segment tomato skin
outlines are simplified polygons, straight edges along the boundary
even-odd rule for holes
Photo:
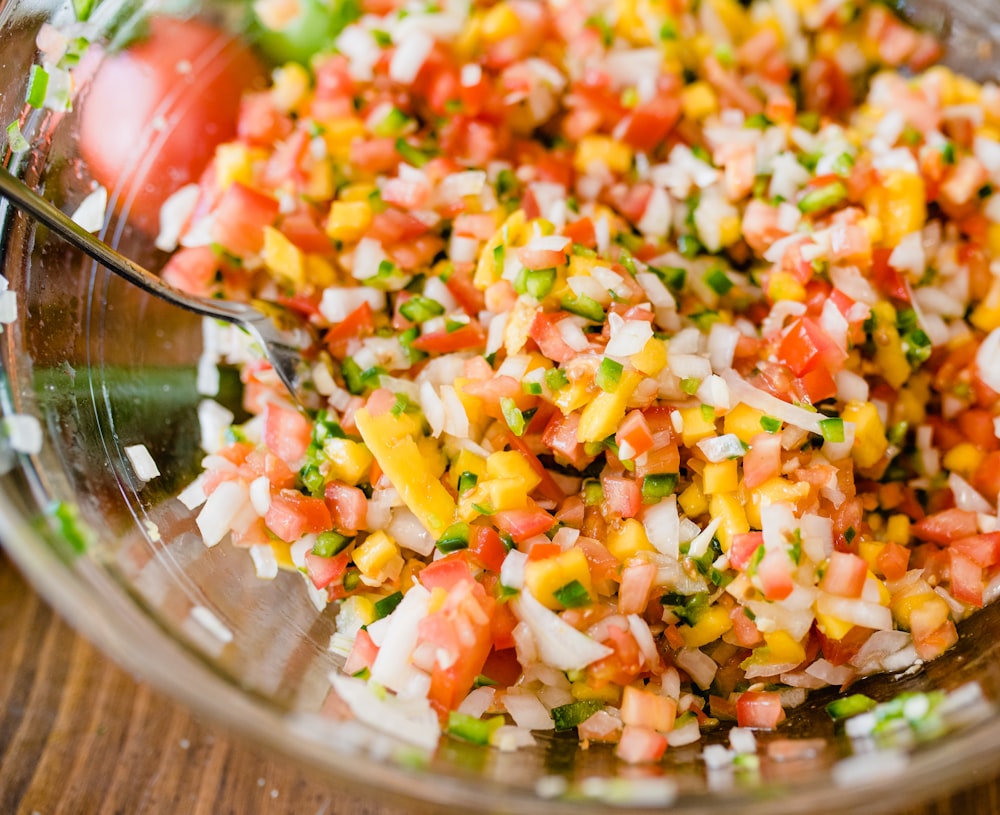
[[[202,21],[153,16],[149,21],[149,36],[117,54],[108,55],[97,65],[80,109],[80,151],[95,179],[108,188],[118,208],[126,207],[130,222],[149,235],[158,230],[159,211],[164,200],[183,185],[197,180],[211,159],[218,144],[234,137],[242,92],[265,79],[266,70],[249,49],[219,29]],[[177,70],[185,62],[190,70]]]

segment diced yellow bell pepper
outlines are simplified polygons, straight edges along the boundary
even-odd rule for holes
[[[616,431],[624,417],[629,399],[642,380],[642,375],[635,371],[627,370],[622,373],[615,392],[600,391],[594,399],[583,410],[577,432],[577,440],[582,443],[601,441]]]
[[[323,445],[323,453],[330,466],[329,475],[336,480],[352,485],[356,485],[366,478],[370,472],[373,458],[368,449],[362,444],[349,439],[337,438],[328,438]]]
[[[726,413],[723,424],[723,432],[727,434],[734,434],[743,442],[749,444],[753,438],[764,431],[761,421],[765,414],[761,411],[747,406],[740,402]]]
[[[547,607],[556,610],[562,609],[564,605],[554,596],[556,592],[574,581],[578,582],[593,596],[592,581],[588,562],[582,549],[573,547],[553,557],[536,560],[530,560],[525,564],[524,577],[525,586],[534,598]]]
[[[581,173],[587,174],[595,164],[604,166],[613,173],[622,174],[627,173],[631,168],[633,157],[632,150],[622,141],[609,136],[597,135],[589,135],[581,138],[577,145],[573,161],[575,169]]]
[[[678,626],[678,631],[688,648],[699,648],[715,641],[732,628],[733,624],[727,609],[720,606],[714,606],[707,609],[697,620],[693,626],[683,624]]]
[[[687,516],[691,518],[695,518],[701,516],[709,511],[709,503],[702,488],[700,477],[696,477],[687,488],[684,489],[678,497],[678,501]]]
[[[739,486],[737,462],[734,458],[719,462],[709,462],[704,466],[702,489],[706,495],[712,495],[735,492]]]
[[[709,511],[712,518],[722,518],[716,534],[723,552],[729,552],[734,536],[749,532],[749,524],[745,508],[734,491],[712,495],[709,504]]]
[[[700,407],[683,408],[679,411],[682,421],[681,435],[684,446],[693,447],[698,441],[716,435],[716,426],[714,414],[704,410]]]
[[[372,222],[373,216],[371,205],[368,200],[362,201],[333,201],[325,227],[326,234],[332,239],[347,243],[357,242],[362,238]]]
[[[961,442],[953,447],[944,454],[942,462],[945,468],[968,479],[986,455],[984,451],[971,442]]]
[[[846,422],[852,422],[855,426],[855,436],[852,448],[852,456],[859,468],[873,467],[881,458],[889,447],[882,421],[874,404],[853,400],[848,402],[841,414],[841,418]]]
[[[384,577],[396,560],[399,560],[399,567],[402,568],[402,561],[399,548],[395,541],[382,529],[371,534],[359,545],[354,549],[352,557],[354,563],[362,574],[371,580],[378,580]]]
[[[655,551],[646,534],[645,529],[641,522],[634,518],[630,518],[620,521],[612,522],[607,529],[606,545],[608,549],[615,558],[622,563],[642,551]]]
[[[265,265],[274,277],[283,285],[296,290],[303,288],[306,280],[304,253],[282,233],[273,227],[264,226],[264,242],[262,257]]]
[[[455,518],[456,503],[421,454],[420,449],[412,436],[413,420],[404,413],[397,417],[389,411],[373,417],[365,407],[356,412],[355,423],[366,445],[407,506],[435,538],[439,538]]]

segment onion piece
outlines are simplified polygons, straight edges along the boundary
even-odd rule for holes
[[[542,703],[537,696],[531,693],[511,690],[503,695],[501,701],[505,709],[519,727],[523,727],[532,730],[554,730],[554,723],[548,710]]]
[[[522,592],[511,603],[516,616],[527,625],[534,638],[538,653],[542,660],[553,667],[563,670],[579,670],[596,661],[612,654],[612,649],[597,642],[567,623],[559,616],[545,607],[528,592]]]
[[[426,749],[434,749],[440,737],[440,727],[437,715],[426,699],[402,698],[382,693],[363,680],[332,673],[330,679],[334,689],[359,721],[379,731]]]
[[[976,363],[980,377],[985,384],[995,391],[1000,391],[1000,328],[995,328],[987,336],[980,345],[976,355]]]

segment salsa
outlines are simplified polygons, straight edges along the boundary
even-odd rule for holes
[[[718,720],[772,729],[810,690],[936,658],[957,641],[956,623],[996,596],[1000,556],[998,411],[1000,322],[1000,90],[935,66],[941,47],[880,4],[831,0],[647,0],[410,4],[363,0],[321,49],[275,67],[269,86],[244,91],[235,122],[197,181],[166,200],[159,219],[167,282],[202,295],[269,298],[306,313],[323,331],[324,347],[314,360],[315,409],[300,412],[238,330],[209,324],[201,377],[205,472],[185,494],[207,542],[247,549],[262,577],[297,569],[318,606],[335,603],[339,627],[331,647],[346,659],[335,687],[361,716],[425,744],[444,726],[458,737],[511,748],[530,741],[530,730],[576,728],[582,740],[612,741],[624,762],[653,761]],[[250,421],[239,424],[211,398],[216,364],[239,364]],[[280,32],[285,5],[259,0],[257,16]]]

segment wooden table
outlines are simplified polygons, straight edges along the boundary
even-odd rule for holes
[[[190,813],[194,815],[285,815],[404,815],[404,810],[358,799],[287,760],[267,755],[238,741],[219,727],[200,720],[153,689],[119,669],[65,623],[30,588],[0,552],[0,812],[4,815],[139,815]],[[948,799],[934,801],[899,815],[985,815],[1000,812],[1000,773]]]

